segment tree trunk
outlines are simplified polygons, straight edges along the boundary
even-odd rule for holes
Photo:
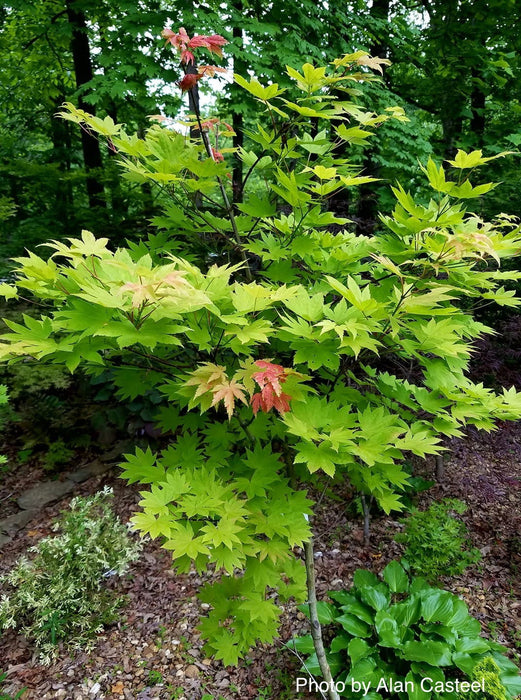
[[[244,140],[243,127],[244,129],[244,118],[241,111],[233,111],[235,105],[240,105],[239,92],[243,93],[237,89],[237,85],[233,84],[230,89],[232,113],[232,126],[235,133],[233,140],[233,147],[240,150],[243,146]],[[243,164],[241,159],[236,152],[234,156],[232,175],[232,181],[233,203],[239,203],[243,201],[242,178],[243,180]],[[235,49],[242,52],[243,46],[243,31],[236,17],[235,24],[232,31]],[[234,57],[234,72],[245,77],[247,67],[244,61],[237,53]],[[235,10],[239,13],[243,13],[243,7],[242,0],[236,0],[233,5]]]
[[[87,24],[85,14],[77,8],[74,0],[66,0],[66,7],[68,19],[72,29],[71,49],[75,73],[76,87],[80,92],[78,100],[78,107],[95,115],[95,109],[91,106],[86,104],[81,88],[93,78],[93,72],[90,48],[87,32]],[[100,147],[97,138],[82,129],[81,135],[83,156],[87,177],[86,185],[90,207],[105,207],[104,195],[104,187],[100,180],[101,171],[103,166]]]
[[[362,493],[360,497],[362,505],[364,519],[364,523],[363,538],[364,546],[369,546],[370,542],[370,508],[367,502],[366,496]]]
[[[473,83],[473,87],[471,95],[471,108],[472,114],[470,126],[470,131],[476,136],[476,144],[478,148],[482,148],[484,144],[485,120],[485,115],[486,97],[481,87],[480,76],[476,68],[473,68],[471,72]]]
[[[70,130],[70,122],[56,118],[55,113],[65,100],[63,95],[56,100],[55,107],[50,115],[51,125],[51,137],[53,145],[52,158],[52,162],[58,163],[58,168],[62,176],[57,184],[55,204],[55,208],[57,220],[67,229],[71,226],[71,217],[74,211],[73,190],[70,181],[67,176],[71,168],[70,156],[72,149]]]
[[[304,543],[307,588],[310,620],[311,626],[311,634],[319,665],[324,679],[328,685],[327,693],[330,700],[340,700],[339,696],[335,689],[334,683],[324,647],[320,622],[318,616],[315,575],[313,545],[313,537],[309,542]]]
[[[357,234],[362,235],[372,234],[376,225],[377,217],[377,200],[374,190],[374,182],[359,186],[358,192],[359,196],[357,210]],[[373,0],[370,13],[372,18],[376,23],[371,46],[369,51],[372,56],[386,58],[389,53],[385,27],[388,27],[388,23],[390,7],[390,0]],[[373,147],[366,149],[363,165],[363,176],[378,177],[378,169],[373,156]]]

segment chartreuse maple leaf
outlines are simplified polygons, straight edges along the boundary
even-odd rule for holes
[[[149,534],[152,539],[162,536],[168,538],[171,533],[172,522],[169,515],[162,515],[156,516],[149,512],[142,512],[134,515],[131,519],[133,526],[143,534]]]
[[[338,457],[338,453],[330,447],[324,442],[317,444],[310,442],[301,442],[296,445],[297,453],[294,459],[295,463],[305,463],[311,473],[321,470],[330,476],[334,476],[336,468],[336,461]]]
[[[136,448],[135,454],[124,454],[125,461],[119,465],[123,470],[121,477],[127,480],[129,484],[138,482],[144,484],[148,483],[153,484],[164,480],[165,476],[165,468],[160,464],[156,464],[156,456],[149,447],[144,451],[139,448]]]
[[[210,552],[202,537],[196,537],[191,523],[187,521],[183,523],[178,521],[172,524],[170,537],[163,546],[167,549],[172,550],[172,555],[176,558],[186,555],[191,559],[195,559],[200,554],[208,556]]]

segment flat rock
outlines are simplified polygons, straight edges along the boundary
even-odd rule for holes
[[[118,461],[122,461],[124,453],[133,453],[135,450],[135,442],[128,440],[122,440],[115,443],[112,449],[106,452],[102,455],[100,459],[105,462],[114,460]]]
[[[10,542],[11,542],[12,537],[0,533],[0,548],[1,548]]]
[[[65,475],[66,478],[76,483],[77,484],[82,483],[87,480],[93,475],[89,464],[75,471],[67,472]]]
[[[54,481],[40,482],[33,487],[22,494],[17,500],[19,507],[25,510],[39,509],[50,503],[58,500],[73,491],[76,485],[73,481],[68,479],[64,481]]]
[[[0,521],[0,533],[11,535],[15,533],[26,525],[37,513],[37,509],[31,509],[29,510],[22,510]]]

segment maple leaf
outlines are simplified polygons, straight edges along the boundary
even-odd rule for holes
[[[189,41],[188,46],[192,48],[202,47],[215,54],[222,57],[222,46],[228,43],[226,39],[220,35],[215,34],[211,35],[196,35]]]
[[[194,88],[197,83],[202,77],[202,75],[196,74],[187,74],[177,83],[182,92],[185,92]]]
[[[213,394],[212,406],[215,406],[219,401],[223,400],[229,419],[231,419],[235,406],[235,399],[238,399],[247,405],[247,401],[244,393],[245,387],[234,380],[232,380],[214,385],[211,390]]]
[[[174,47],[178,49],[183,50],[187,46],[190,39],[185,29],[181,27],[178,33],[174,33],[171,29],[166,28],[161,32],[161,36],[166,39],[166,44],[170,43]]]
[[[199,366],[192,374],[190,379],[185,384],[185,386],[198,386],[197,390],[194,396],[196,398],[214,389],[216,385],[225,385],[227,381],[227,377],[225,367],[216,365],[212,363],[205,363]]]
[[[217,34],[211,35],[196,35],[191,39],[184,28],[182,26],[176,34],[171,29],[165,28],[161,34],[171,46],[177,49],[180,54],[181,62],[186,64],[193,63],[195,59],[194,54],[188,49],[201,48],[205,48],[210,52],[222,57],[222,46],[228,43],[225,38]]]
[[[378,71],[383,74],[382,65],[391,65],[391,61],[388,59],[384,59],[376,57],[372,57],[368,55],[360,56],[355,62],[359,65],[365,65],[373,69]]]
[[[222,153],[218,150],[212,147],[211,150],[214,162],[220,162],[224,161],[224,157]]]
[[[132,306],[135,308],[139,307],[142,303],[156,301],[165,296],[165,290],[160,288],[164,285],[171,287],[176,291],[184,291],[191,289],[191,285],[184,279],[186,272],[174,270],[161,277],[152,274],[148,279],[140,275],[140,282],[128,282],[121,286],[121,290],[133,292]]]
[[[214,77],[216,73],[228,74],[228,70],[219,66],[209,65],[198,66],[198,73],[202,76]]]
[[[252,374],[253,378],[262,390],[251,397],[251,405],[255,416],[258,411],[268,412],[274,407],[280,414],[290,410],[289,402],[292,398],[290,395],[283,393],[281,385],[286,381],[289,370],[280,365],[274,364],[267,360],[259,360],[254,363],[263,370]]]
[[[280,414],[290,410],[289,402],[292,397],[282,392],[278,396],[274,391],[272,385],[267,385],[262,391],[253,395],[251,399],[251,404],[254,415],[260,410],[267,413],[274,407]]]

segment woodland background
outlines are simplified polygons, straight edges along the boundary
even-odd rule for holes
[[[387,212],[393,202],[388,185],[399,179],[414,192],[424,186],[418,176],[418,161],[425,163],[430,153],[440,159],[452,156],[458,147],[468,150],[483,148],[488,155],[516,148],[521,142],[520,4],[515,0],[425,0],[418,2],[384,0],[317,3],[312,0],[262,2],[237,0],[227,3],[180,3],[98,0],[16,0],[0,7],[0,259],[5,260],[51,238],[74,235],[84,227],[108,238],[115,244],[143,236],[148,220],[157,213],[151,190],[122,180],[112,152],[91,135],[54,116],[66,100],[94,113],[128,124],[128,130],[144,130],[150,123],[149,115],[177,116],[183,98],[175,83],[181,77],[175,54],[161,42],[160,33],[164,26],[185,27],[189,34],[220,32],[231,42],[226,51],[237,74],[253,73],[262,81],[285,82],[284,66],[323,61],[360,48],[393,61],[382,84],[365,87],[371,110],[393,103],[404,107],[411,124],[391,120],[382,126],[376,146],[355,148],[354,157],[369,175],[380,177],[382,182],[361,187],[354,199],[340,204],[362,233],[373,230],[379,211]],[[209,80],[213,96],[202,101],[231,124],[236,133],[233,146],[242,146],[243,132],[255,120],[255,106],[251,97],[227,81]],[[502,211],[520,215],[518,158],[514,156],[498,160],[490,166],[485,177],[503,182],[485,201],[474,204],[487,216]],[[235,163],[234,182],[239,180],[240,162]]]

